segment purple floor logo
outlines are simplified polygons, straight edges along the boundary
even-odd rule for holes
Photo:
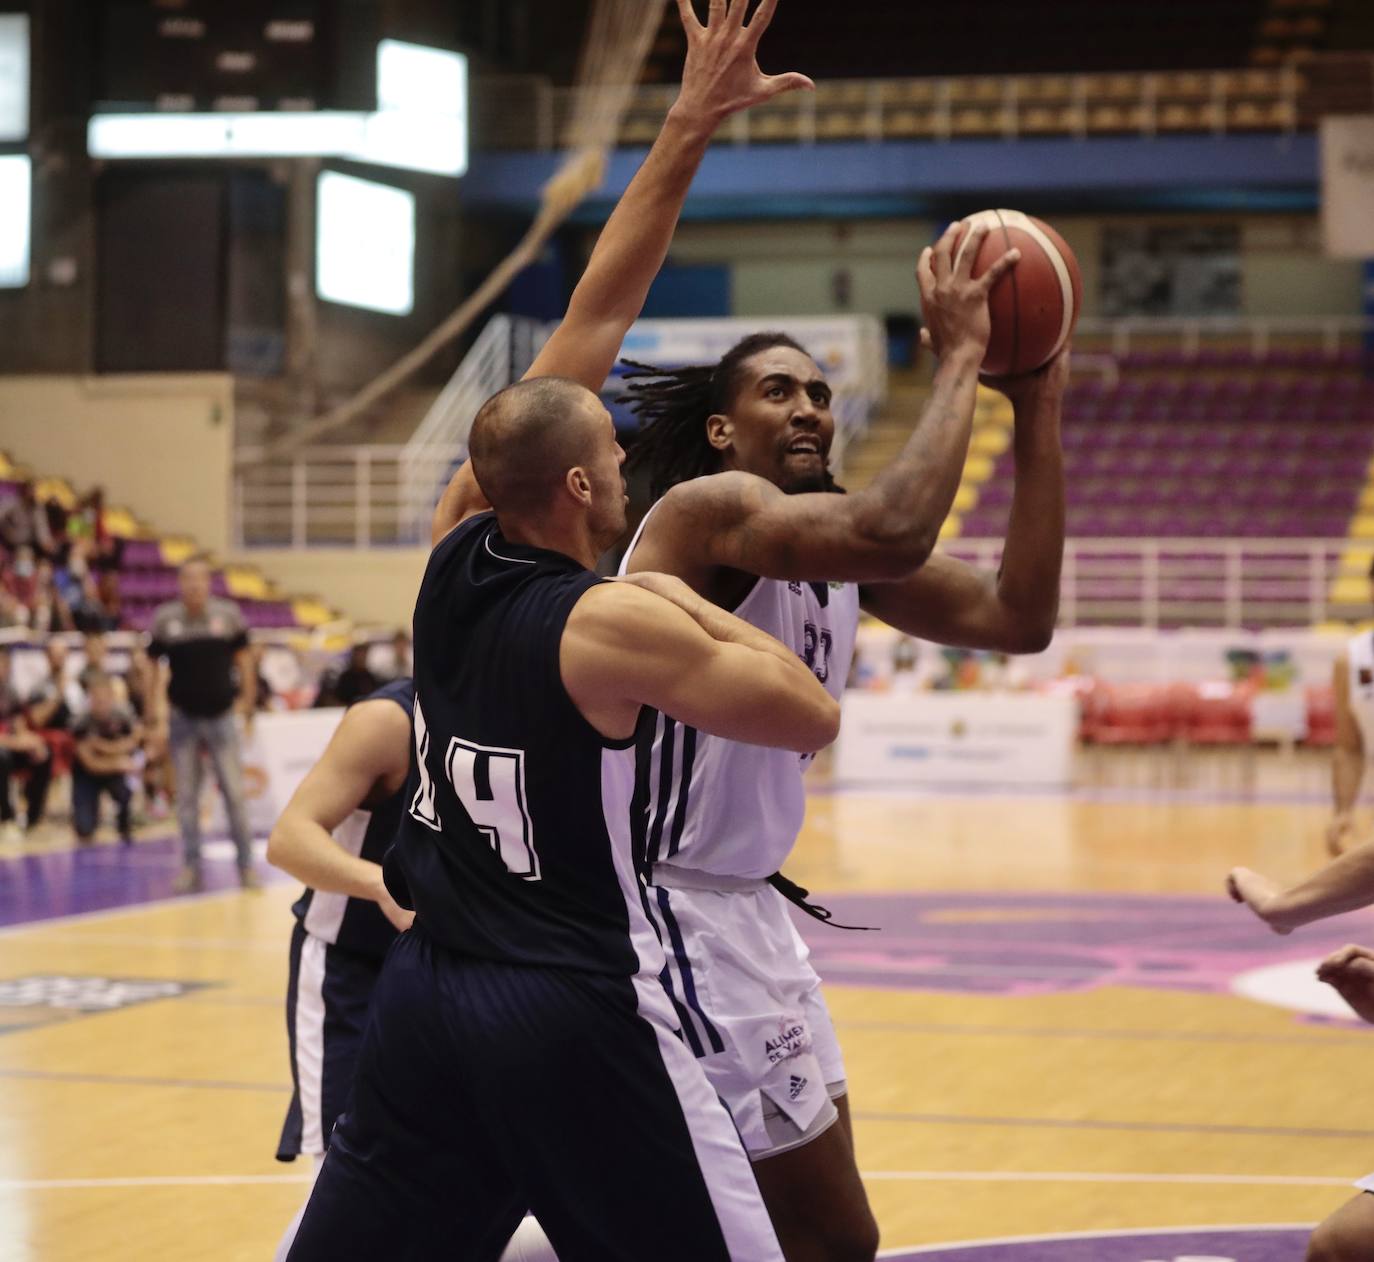
[[[1285,1226],[1166,1230],[1031,1237],[900,1251],[884,1251],[880,1256],[888,1262],[1291,1262],[1303,1256],[1310,1228]]]
[[[841,923],[879,926],[881,933],[841,933],[799,916],[798,925],[811,947],[813,961],[826,983],[985,995],[1030,996],[1121,986],[1226,994],[1242,974],[1322,955],[1324,944],[1374,939],[1374,925],[1367,916],[1342,917],[1323,926],[1322,936],[1278,937],[1225,898],[1069,894],[932,893],[839,895],[822,899]]]

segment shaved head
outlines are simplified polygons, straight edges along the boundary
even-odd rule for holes
[[[516,383],[493,396],[479,411],[472,428],[469,445],[473,473],[484,496],[499,513],[527,514],[544,506],[572,468],[589,463],[594,458],[602,407],[594,394],[579,383],[559,377],[539,377]]]

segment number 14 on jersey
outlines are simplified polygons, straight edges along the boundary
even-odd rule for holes
[[[452,737],[443,760],[444,772],[459,802],[477,831],[481,833],[510,874],[525,880],[540,881],[539,859],[534,846],[533,829],[526,807],[525,756],[522,750],[481,745]],[[409,808],[411,816],[436,832],[445,831],[435,803],[435,789],[427,762],[430,746],[430,735],[417,697],[414,727],[420,784]]]

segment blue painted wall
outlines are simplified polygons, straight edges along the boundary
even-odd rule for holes
[[[955,213],[974,199],[980,204],[1004,200],[1025,208],[1244,210],[1311,211],[1317,206],[1318,174],[1316,137],[1306,134],[1287,137],[1268,135],[990,141],[846,143],[811,146],[713,146],[694,184],[685,212],[688,219]],[[537,204],[539,190],[555,168],[554,156],[525,153],[478,153],[460,187],[463,204],[475,210],[526,212]],[[580,212],[584,221],[603,219],[643,160],[644,149],[616,151],[603,189]]]

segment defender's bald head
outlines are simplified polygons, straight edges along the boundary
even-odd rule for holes
[[[498,512],[521,514],[543,507],[572,467],[587,463],[594,451],[600,407],[598,398],[580,383],[560,377],[541,377],[519,382],[495,394],[478,412],[468,441],[473,473],[484,496]]]

